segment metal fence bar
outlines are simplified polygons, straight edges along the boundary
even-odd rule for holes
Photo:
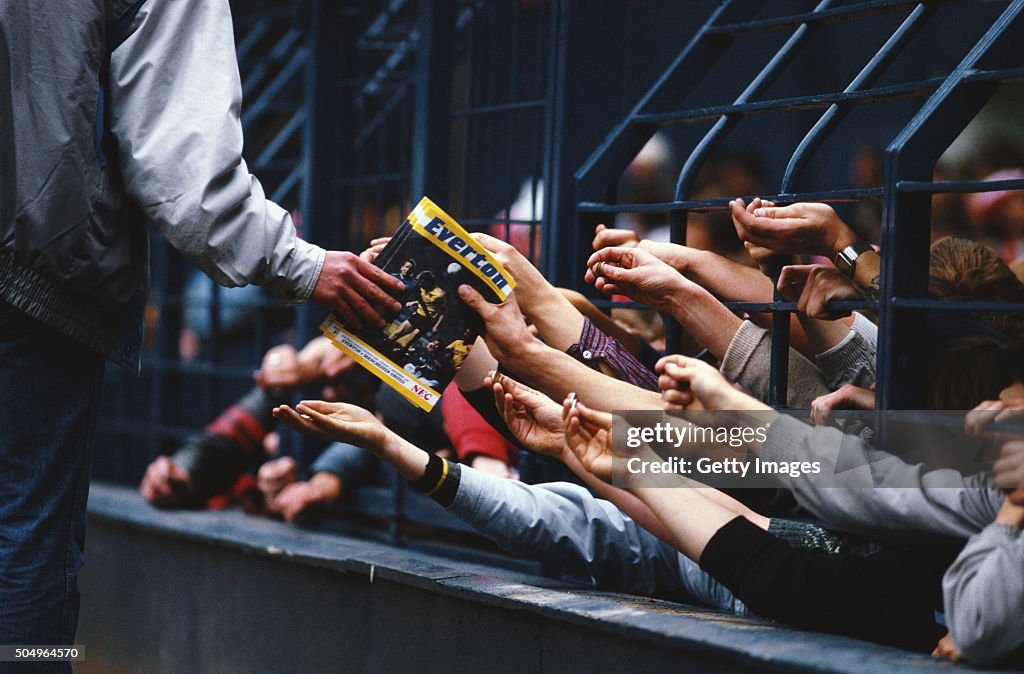
[[[861,89],[875,81],[895,59],[916,35],[933,12],[933,6],[919,3],[897,29],[861,70],[845,89],[844,93],[864,93],[869,90]],[[780,192],[791,192],[810,158],[817,150],[835,127],[844,119],[851,108],[847,106],[841,106],[837,100],[828,109],[804,137],[792,155],[784,173]],[[933,91],[939,84],[921,91]],[[942,81],[939,77],[929,82]]]
[[[752,313],[793,312],[797,311],[797,302],[784,300],[765,302],[730,301],[720,300],[722,304],[731,310]],[[872,311],[877,310],[878,302],[871,300],[835,300],[825,304],[825,309],[831,312]]]
[[[707,199],[649,203],[630,203],[614,204],[584,201],[578,204],[579,210],[583,212],[603,213],[640,212],[703,211],[723,210],[727,208],[730,198],[714,198]],[[885,194],[882,187],[876,188],[858,188],[792,193],[781,193],[774,195],[757,195],[763,198],[782,203],[791,203],[797,201],[819,201],[831,203],[838,203],[882,198]]]
[[[395,91],[373,119],[362,127],[356,136],[353,144],[357,149],[361,149],[365,144],[388,120],[391,114],[400,103],[405,100],[412,88],[412,84],[407,81],[397,87]]]
[[[453,38],[455,23],[454,7],[449,3],[435,3],[431,0],[419,0],[418,6],[419,38],[416,55],[416,106],[414,110],[413,129],[411,191],[414,199],[427,194],[441,203],[446,203],[448,198],[449,102],[451,98],[451,72],[453,60]]]
[[[408,0],[391,0],[380,12],[358,39],[356,44],[361,48],[366,48],[366,43],[380,37],[392,23],[407,3]]]
[[[408,181],[409,177],[409,172],[390,172],[388,173],[374,173],[348,178],[344,178],[337,180],[336,184],[340,187],[360,187],[376,185],[383,183],[397,183],[402,184]]]
[[[261,17],[252,26],[246,34],[244,38],[237,43],[236,52],[237,60],[241,63],[246,61],[251,51],[256,47],[259,42],[268,32],[272,24],[271,17]]]
[[[785,69],[813,32],[807,23],[800,23],[783,45],[734,101],[735,105],[745,104],[765,91]],[[674,199],[680,201],[689,197],[699,170],[711,153],[735,127],[740,121],[738,117],[722,115],[691,152],[679,174]],[[787,398],[789,342],[789,313],[773,313],[772,320],[771,366],[768,403],[772,405],[785,405]],[[671,241],[686,243],[687,211],[671,211],[670,216]],[[680,334],[676,328],[667,333],[668,350],[678,352]],[[832,4],[831,0],[823,0],[815,6],[815,13],[827,10]],[[777,281],[778,272],[774,272],[772,281]]]
[[[283,68],[278,72],[267,86],[242,115],[243,131],[247,131],[251,124],[282,95],[282,91],[298,79],[302,69],[307,64],[308,52],[306,46],[296,48],[292,56]]]
[[[451,112],[452,117],[479,116],[477,115],[493,114],[526,109],[543,109],[547,104],[547,99],[537,99],[535,100],[517,101],[506,103],[458,109]]]
[[[736,36],[745,34],[765,32],[771,30],[779,30],[803,24],[824,23],[863,18],[896,11],[905,6],[916,4],[916,0],[876,0],[869,2],[864,2],[828,9],[816,9],[811,12],[738,23],[717,25],[708,29],[708,34],[727,34]]]
[[[899,309],[896,297],[923,297],[927,295],[929,232],[910,223],[930,222],[930,195],[926,192],[900,191],[901,181],[928,182],[939,155],[980,110],[998,86],[994,80],[966,82],[966,78],[984,61],[1010,67],[1019,66],[1020,54],[1018,39],[1024,29],[1024,0],[1013,0],[951,73],[945,83],[925,103],[887,148],[885,155],[885,180],[886,196],[882,230],[882,258],[876,398],[878,409],[909,409],[921,407],[924,365],[919,347],[925,337],[923,322]],[[882,442],[886,433],[882,427]]]
[[[900,180],[896,182],[896,190],[903,192],[923,192],[932,194],[947,193],[970,193],[1012,190],[1024,190],[1024,179],[1008,179],[1006,180],[984,181],[975,180],[930,182],[926,181]]]
[[[294,165],[292,169],[279,183],[272,193],[270,198],[276,203],[280,203],[284,201],[289,193],[297,186],[300,186],[307,176],[304,165],[300,162]],[[299,191],[301,192],[301,186]]]
[[[299,44],[302,33],[296,30],[289,30],[279,40],[275,46],[267,56],[259,61],[245,79],[242,85],[243,98],[251,95],[254,90],[258,89],[266,77],[274,73],[273,66],[276,60],[282,58]]]
[[[991,70],[985,69],[976,69],[964,75],[962,82],[969,83],[989,81],[997,81],[1003,83],[1016,83],[1024,81],[1024,68],[1019,68],[996,69]]]
[[[942,84],[944,78],[940,77],[873,88],[793,97],[693,109],[677,112],[640,114],[635,118],[638,123],[656,124],[661,126],[708,121],[722,116],[745,117],[761,114],[829,108],[837,104],[862,105],[893,101],[907,98],[928,96]]]
[[[672,63],[603,143],[598,146],[576,173],[577,201],[590,200],[603,196],[609,185],[655,133],[656,126],[639,124],[635,121],[637,116],[653,108],[666,109],[675,108],[689,90],[694,88],[734,41],[731,35],[709,35],[710,27],[719,24],[726,24],[745,17],[763,6],[763,2],[741,2],[726,0],[713,11],[704,25],[690,40]]]
[[[287,122],[270,141],[252,164],[253,170],[257,170],[262,167],[270,163],[284,146],[297,132],[301,131],[306,120],[306,110],[303,108],[298,108]]]
[[[1020,302],[987,301],[979,300],[951,300],[917,297],[907,297],[897,296],[892,298],[891,303],[895,309],[916,309],[934,311],[1006,313],[1024,312],[1024,303]]]

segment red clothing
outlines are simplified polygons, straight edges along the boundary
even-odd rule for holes
[[[485,455],[509,464],[515,455],[516,447],[505,439],[501,434],[488,424],[485,420],[468,402],[453,382],[446,387],[442,397],[442,412],[445,428],[460,462],[468,462],[476,455]]]

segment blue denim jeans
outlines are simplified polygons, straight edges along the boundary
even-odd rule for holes
[[[99,395],[104,366],[102,357],[0,300],[0,645],[56,645],[73,643],[78,618],[79,602],[77,579],[83,560],[87,495]],[[0,663],[0,672],[70,671],[67,663]]]

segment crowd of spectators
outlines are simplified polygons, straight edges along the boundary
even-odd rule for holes
[[[872,311],[838,310],[833,301],[877,299],[882,256],[871,209],[853,210],[854,228],[826,203],[777,204],[758,198],[732,199],[728,237],[701,224],[690,247],[643,235],[656,229],[597,226],[584,279],[595,291],[649,307],[609,316],[579,293],[553,287],[516,246],[483,233],[473,235],[517,281],[508,301],[493,305],[465,285],[457,298],[478,312],[485,326],[433,413],[418,411],[386,386],[374,393],[345,386],[359,366],[320,337],[298,351],[285,344],[266,353],[252,391],[176,452],[151,463],[140,488],[147,501],[162,507],[231,504],[301,522],[320,516],[388,464],[418,489],[508,551],[605,589],[661,597],[977,663],[1020,659],[1024,642],[1024,438],[1004,429],[1024,407],[1024,327],[1018,315],[996,312],[928,317],[926,409],[964,412],[954,434],[975,438],[971,456],[957,455],[932,434],[919,435],[920,448],[882,445],[871,417],[842,418],[841,410],[873,411],[877,329]],[[694,440],[675,447],[676,458],[715,457],[819,467],[816,471],[775,473],[755,488],[719,485],[687,473],[652,482],[626,473],[613,440],[613,411],[661,410],[678,430],[697,423],[687,412],[709,412],[717,424],[763,423],[765,434],[738,447]],[[1013,270],[1017,192],[987,193],[983,212],[1003,220],[967,220],[952,237],[937,225],[930,258],[928,291],[934,298],[1021,302],[1024,286]],[[768,406],[771,314],[734,312],[722,302],[771,302],[776,290],[799,307],[791,318],[787,408],[810,410],[807,423]],[[275,453],[274,419],[331,443],[308,469]],[[529,485],[518,480],[517,458],[524,449],[561,462],[570,478]],[[661,315],[680,323],[685,354],[667,354],[651,321]],[[289,405],[298,389],[323,382],[323,399]],[[970,198],[937,206],[936,217],[975,209]],[[664,450],[648,442],[635,456],[663,461]],[[387,241],[382,238],[361,255],[371,262]],[[867,149],[856,164],[871,163]]]

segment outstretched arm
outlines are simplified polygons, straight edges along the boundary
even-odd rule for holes
[[[756,269],[709,251],[674,243],[638,239],[633,231],[611,229],[599,224],[592,244],[594,251],[598,252],[606,248],[636,248],[650,253],[688,278],[711,292],[717,297],[725,301],[772,302],[773,290],[771,281]]]
[[[859,243],[859,237],[836,213],[829,205],[822,203],[802,202],[780,207],[774,205],[749,209],[741,198],[730,203],[734,224],[741,239],[777,254],[802,254],[822,255],[833,261],[842,250]],[[857,258],[852,279],[853,284],[866,299],[877,299],[880,283],[880,256],[873,250],[867,250]]]
[[[516,281],[515,295],[524,317],[536,327],[548,345],[563,352],[578,341],[583,325],[584,317],[560,291],[549,283],[535,266],[510,244],[485,234],[476,233],[472,236],[500,262]]]
[[[759,413],[759,424],[769,421],[766,443],[752,443],[748,448],[765,460],[780,462],[814,461],[820,464],[820,470],[795,477],[779,474],[773,476],[779,485],[791,489],[800,504],[819,517],[836,527],[873,536],[896,533],[925,532],[958,537],[970,536],[991,522],[1003,500],[994,487],[991,477],[983,473],[967,477],[952,469],[927,470],[922,464],[910,465],[895,455],[875,449],[856,436],[846,435],[834,428],[809,426],[794,418],[772,412],[765,406],[733,388],[724,378],[705,364],[680,356],[670,356],[682,367],[665,370],[709,409],[766,410]]]
[[[660,520],[635,496],[596,477],[584,468],[565,443],[561,406],[543,394],[505,375],[492,372],[485,381],[492,387],[496,408],[512,432],[523,445],[533,450],[560,460],[589,487],[601,497],[613,503],[644,528],[662,540],[667,540],[668,533],[661,524]]]
[[[268,199],[242,157],[241,91],[228,1],[141,3],[130,35],[110,53],[110,114],[126,190],[171,244],[217,282],[225,286],[264,285],[284,302],[299,303],[311,299],[334,309],[345,323],[358,327],[364,324],[384,325],[376,307],[397,307],[388,293],[400,291],[402,284],[348,251],[326,251],[299,238],[289,213]],[[175,49],[172,45],[184,35],[189,36],[189,49]],[[156,58],[160,50],[175,58]]]
[[[1024,604],[1024,537],[1020,534],[1024,522],[1024,506],[1016,505],[1008,499],[1003,505],[993,523],[970,539],[943,579],[944,608],[952,642],[963,657],[974,663],[995,662],[1024,644],[1024,634],[1020,629]]]
[[[598,585],[619,591],[649,594],[673,593],[682,590],[677,553],[606,501],[594,497],[580,486],[563,483],[531,485],[492,476],[430,455],[389,431],[370,413],[352,405],[306,401],[292,409],[286,406],[276,408],[275,415],[296,429],[326,439],[348,442],[365,446],[382,460],[392,464],[406,479],[422,483],[431,462],[445,467],[437,472],[446,493],[443,499],[436,490],[433,498],[507,551],[557,566],[568,573],[592,577]]]
[[[727,309],[704,288],[690,281],[649,252],[634,248],[605,248],[591,256],[588,262],[587,281],[594,284],[597,289],[609,294],[624,294],[639,302],[652,307],[675,318],[688,333],[720,359],[724,356],[730,341],[743,322]]]
[[[274,416],[295,429],[328,441],[349,443],[367,448],[382,460],[392,465],[402,476],[411,481],[415,481],[423,477],[430,454],[406,441],[383,425],[373,414],[360,407],[344,403],[333,403],[321,401],[303,401],[294,408],[284,405],[274,408]]]
[[[581,398],[600,409],[662,409],[659,394],[607,376],[590,368],[564,353],[545,344],[530,334],[519,308],[516,295],[512,295],[503,303],[495,305],[488,302],[469,285],[459,287],[460,298],[481,316],[485,325],[484,338],[489,350],[502,366],[523,376],[529,375],[531,384],[553,399],[562,399],[572,390],[578,391]]]
[[[640,241],[629,230],[610,230],[599,224],[593,244],[596,253],[608,248],[634,248],[650,253],[722,301],[761,302],[773,302],[774,290],[771,280],[757,269],[722,256],[713,252],[665,242]],[[794,348],[811,359],[836,343],[846,334],[846,330],[827,346],[815,351],[814,340],[817,336],[808,331],[808,327],[803,321],[793,320],[791,324],[791,341]],[[771,324],[771,313],[749,313],[749,319],[759,327],[768,328]],[[755,200],[748,208],[761,205],[761,200]],[[769,253],[766,249],[756,248]]]
[[[678,476],[678,487],[633,485],[630,490],[661,522],[660,532],[667,536],[666,541],[692,560],[699,561],[706,545],[720,528],[738,516],[743,516],[763,529],[767,529],[769,519],[755,513],[720,491],[704,487],[682,476]],[[602,481],[610,481],[612,457],[610,444],[611,416],[592,410],[580,403],[572,404],[567,401],[564,412],[566,441],[570,450],[577,458],[583,468]],[[650,458],[657,459],[653,452],[649,452]]]

